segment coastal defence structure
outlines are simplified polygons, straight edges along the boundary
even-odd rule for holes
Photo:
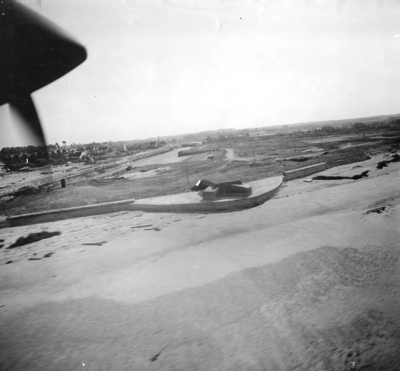
[[[196,192],[189,192],[181,194],[155,197],[146,199],[136,200],[132,199],[63,209],[46,211],[42,212],[12,216],[5,220],[4,227],[43,223],[72,218],[83,217],[116,212],[125,211],[166,212],[190,213],[195,212],[201,212],[205,213],[210,212],[233,211],[254,207],[262,204],[274,196],[278,191],[282,183],[282,176],[262,179],[251,183],[253,191],[251,195],[247,197],[233,197],[221,198],[213,201],[205,200]]]
[[[320,172],[327,169],[327,163],[323,162],[325,163],[320,163],[304,167],[298,169],[290,170],[283,172],[283,181],[288,181],[300,178],[316,173]]]

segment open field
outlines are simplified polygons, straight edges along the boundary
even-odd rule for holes
[[[307,182],[301,179],[288,182],[273,199],[258,207],[244,211],[219,214],[184,214],[125,212],[1,230],[0,273],[0,369],[5,370],[198,370],[247,370],[262,371],[313,370],[317,371],[378,370],[400,370],[400,242],[398,230],[400,215],[399,161],[377,170],[376,164],[386,157],[382,154],[364,162],[333,167],[322,173],[328,175],[351,175],[367,169],[370,176],[357,180],[327,180]],[[20,237],[39,232],[56,233],[53,237],[9,249]]]
[[[240,179],[245,182],[249,182],[267,177],[281,175],[283,171],[290,170],[326,161],[330,167],[366,160],[369,155],[391,149],[398,146],[398,131],[371,131],[367,134],[354,132],[343,134],[331,134],[318,137],[291,134],[270,136],[263,138],[240,138],[207,145],[215,158],[207,159],[208,153],[203,153],[192,156],[178,157],[177,150],[168,152],[133,162],[126,158],[119,159],[117,163],[113,164],[105,171],[97,172],[75,177],[67,182],[67,188],[61,189],[59,184],[50,190],[36,194],[18,197],[11,202],[1,203],[1,214],[13,215],[32,212],[133,198],[138,199],[187,192],[198,179],[206,179],[216,182]],[[73,166],[86,170],[95,165],[78,165]],[[132,165],[132,170],[126,171],[128,165]]]

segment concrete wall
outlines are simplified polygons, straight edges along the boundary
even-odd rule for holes
[[[135,202],[134,198],[126,200],[117,201],[77,207],[60,209],[56,210],[42,212],[9,217],[7,220],[7,226],[14,226],[25,225],[49,222],[74,218],[117,212],[130,209],[128,205]]]
[[[153,204],[137,202],[133,199],[105,203],[92,205],[55,210],[9,217],[1,226],[6,227],[35,224],[88,216],[117,212],[127,210],[136,211],[159,212],[208,212],[231,211],[253,207],[262,204],[274,196],[282,184],[282,177],[267,191],[258,195],[245,198],[215,201],[204,201],[189,203]]]
[[[290,170],[283,173],[284,178],[282,180],[287,181],[304,177],[324,170],[328,167],[326,163],[318,163],[320,164],[316,164],[301,168],[293,170]]]
[[[127,209],[134,211],[161,212],[208,212],[231,211],[254,207],[262,204],[274,196],[277,192],[282,184],[282,179],[275,187],[274,187],[268,191],[256,196],[228,200],[212,201],[208,201],[204,200],[196,203],[172,204],[141,204],[140,201],[126,205]]]

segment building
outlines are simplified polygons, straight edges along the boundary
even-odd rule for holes
[[[265,131],[253,131],[255,132],[250,132],[249,135],[251,137],[259,137],[268,136],[269,134]]]

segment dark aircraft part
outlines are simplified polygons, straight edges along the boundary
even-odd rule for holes
[[[25,96],[16,96],[9,102],[11,107],[18,113],[23,121],[31,130],[34,137],[35,137],[33,141],[41,144],[45,144],[44,135],[35,107],[30,95],[29,94]]]
[[[43,131],[31,97],[31,93],[47,85],[61,77],[82,63],[88,57],[85,48],[68,37],[54,25],[45,19],[19,3],[9,0],[1,0],[0,5],[0,105],[8,103],[19,113],[27,125],[34,133],[38,140],[45,144]]]

